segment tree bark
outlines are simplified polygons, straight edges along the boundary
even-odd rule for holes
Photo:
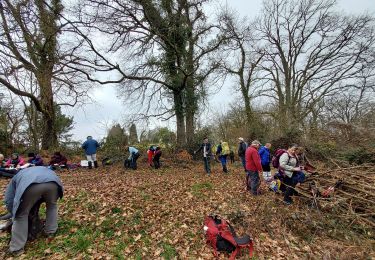
[[[177,148],[184,148],[186,144],[186,138],[185,119],[184,115],[183,98],[182,93],[179,91],[174,91],[174,102],[176,118],[177,134]]]

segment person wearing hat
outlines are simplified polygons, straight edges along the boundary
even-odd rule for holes
[[[99,144],[96,140],[91,137],[93,136],[88,136],[86,141],[82,144],[82,147],[85,151],[88,163],[88,168],[91,169],[92,169],[92,164],[93,162],[96,169],[98,166],[96,155],[97,149],[99,148]]]
[[[244,142],[244,138],[240,137],[238,138],[239,142],[238,151],[238,156],[239,156],[243,166],[246,172],[246,168],[245,153],[247,148],[247,144],[248,143]]]
[[[246,169],[247,173],[246,180],[247,186],[253,195],[259,195],[259,191],[260,181],[259,174],[263,173],[262,172],[261,160],[259,155],[258,150],[261,144],[258,140],[254,140],[251,144],[247,149],[245,155],[246,165]]]
[[[58,227],[57,220],[58,213],[57,210],[57,200],[63,196],[63,187],[59,178],[54,171],[42,166],[35,166],[19,171],[18,174],[13,177],[6,189],[4,199],[5,204],[8,211],[12,215],[13,223],[11,233],[11,240],[9,244],[9,253],[15,256],[22,254],[28,237],[28,218],[30,211],[37,203],[44,202],[46,203],[46,221],[44,229],[44,232],[47,237],[52,237],[55,233]]]

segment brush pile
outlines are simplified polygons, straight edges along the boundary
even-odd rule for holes
[[[296,188],[297,192],[313,206],[320,210],[325,211],[327,210],[337,214],[340,218],[344,218],[352,224],[355,223],[364,227],[375,228],[375,165],[361,165],[344,168],[339,168],[319,173],[312,174],[305,182]]]

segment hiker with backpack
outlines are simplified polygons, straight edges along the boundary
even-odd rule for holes
[[[240,158],[242,164],[246,172],[246,164],[245,155],[247,147],[247,144],[242,137],[240,137],[238,138],[239,142],[238,151],[238,155]]]
[[[220,162],[221,162],[223,170],[224,173],[228,173],[227,164],[227,156],[229,155],[230,151],[230,149],[228,143],[226,142],[221,141],[217,148],[216,154],[218,157]]]
[[[262,174],[262,170],[261,161],[258,151],[259,148],[261,144],[258,140],[254,140],[251,144],[246,150],[245,156],[246,162],[246,168],[247,174],[246,179],[247,189],[254,195],[259,195],[260,179],[259,174]]]
[[[98,142],[90,136],[87,136],[87,140],[82,144],[82,147],[85,151],[88,163],[88,168],[91,169],[92,169],[92,164],[94,164],[94,168],[98,168],[98,164],[96,154],[97,150],[100,146]]]
[[[5,204],[8,212],[12,214],[13,224],[11,234],[11,240],[9,246],[9,253],[14,256],[18,256],[24,252],[24,247],[28,237],[28,219],[30,211],[36,203],[43,201],[46,203],[46,221],[44,229],[45,236],[52,238],[57,230],[58,225],[57,222],[58,211],[57,206],[57,200],[63,196],[63,186],[59,178],[54,171],[42,166],[36,166],[21,170],[17,175],[15,175],[7,187],[4,198]]]
[[[288,205],[292,204],[293,202],[291,197],[295,192],[294,188],[298,183],[302,183],[306,177],[302,171],[304,166],[299,166],[297,157],[296,152],[298,146],[295,144],[291,144],[286,151],[279,151],[279,162],[279,174],[281,174],[283,178],[283,184],[286,186],[284,196],[284,203]]]
[[[207,174],[210,175],[211,171],[210,166],[210,158],[212,154],[211,151],[211,145],[207,137],[206,136],[203,140],[203,142],[200,146],[198,150],[194,151],[194,155],[195,154],[202,150],[203,159],[204,163],[204,168]]]

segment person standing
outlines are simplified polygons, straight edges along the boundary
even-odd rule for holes
[[[221,161],[223,171],[224,173],[228,173],[227,164],[227,159],[228,153],[224,150],[226,150],[224,146],[228,146],[229,145],[225,142],[221,141],[217,148],[216,155],[218,156],[220,163]],[[229,147],[227,147],[227,150],[229,150]]]
[[[231,148],[230,153],[229,155],[231,164],[233,164],[235,161],[235,157],[234,152]]]
[[[194,151],[194,155],[195,154],[202,150],[203,151],[203,155],[204,167],[207,174],[210,175],[211,171],[210,166],[210,158],[212,154],[211,153],[211,145],[209,142],[207,137],[206,136],[203,140],[203,142],[200,146],[198,150]]]
[[[36,166],[21,170],[17,175],[14,175],[5,192],[5,204],[8,212],[12,214],[13,222],[11,233],[11,240],[9,246],[9,253],[15,256],[22,254],[28,237],[28,216],[33,206],[42,201],[46,203],[46,221],[44,229],[44,234],[48,237],[53,237],[58,227],[57,219],[58,215],[57,202],[58,198],[63,198],[63,186],[59,178],[54,171],[42,166]]]
[[[100,146],[98,142],[90,136],[88,136],[86,141],[82,144],[82,147],[85,151],[86,156],[88,163],[88,168],[91,169],[92,169],[92,163],[94,163],[94,167],[97,168],[98,166],[96,154],[97,150]]]
[[[248,188],[254,196],[255,195],[259,195],[259,191],[260,181],[259,174],[263,173],[262,172],[261,160],[259,154],[258,155],[258,150],[260,146],[260,142],[258,140],[254,140],[251,144],[246,150],[245,156],[246,162],[246,170],[247,172],[246,181]]]
[[[271,158],[270,152],[271,144],[269,143],[267,143],[259,149],[259,152],[258,152],[261,159],[261,163],[263,172],[263,177],[266,182],[272,180],[271,170],[270,166]]]
[[[242,164],[246,172],[246,166],[245,155],[247,147],[247,144],[242,137],[240,137],[238,138],[239,142],[238,151],[238,155],[240,158]]]

